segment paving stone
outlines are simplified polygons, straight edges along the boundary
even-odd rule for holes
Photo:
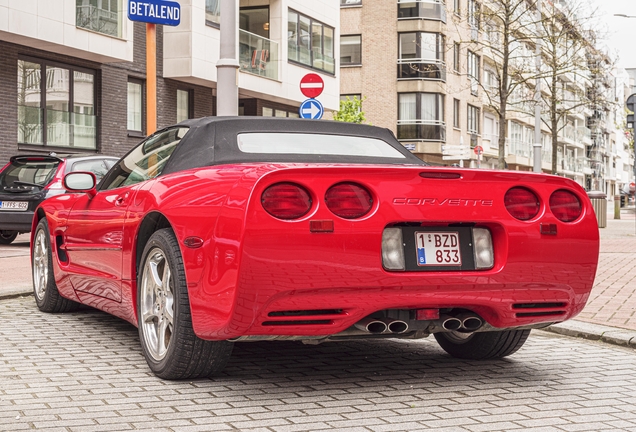
[[[333,431],[476,431],[530,430],[534,432],[576,430],[615,430],[636,431],[636,358],[632,349],[544,332],[533,332],[526,345],[516,354],[504,360],[477,362],[455,360],[444,354],[432,338],[416,341],[361,341],[309,346],[286,342],[238,344],[228,367],[219,377],[189,382],[165,382],[151,375],[140,352],[136,328],[95,310],[56,315],[39,313],[33,306],[33,298],[0,299],[0,431],[28,430],[101,431],[122,430],[190,431],[229,430],[279,432]],[[259,367],[254,358],[269,366]]]

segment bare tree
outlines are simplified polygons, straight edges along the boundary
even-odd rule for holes
[[[541,101],[546,115],[541,118],[550,132],[552,141],[551,172],[557,174],[558,136],[568,127],[568,118],[574,115],[584,107],[593,107],[598,101],[599,93],[593,90],[589,91],[593,76],[606,72],[599,69],[604,61],[597,61],[600,54],[593,45],[592,18],[593,12],[585,10],[578,1],[570,0],[566,2],[544,2],[542,17],[538,23],[537,36],[541,38],[542,47],[542,84]]]
[[[480,53],[484,58],[484,68],[492,75],[485,84],[479,74],[479,60],[474,65],[470,56],[467,73],[471,79],[471,86],[478,86],[484,88],[487,99],[485,106],[497,115],[499,122],[498,155],[498,168],[503,169],[506,165],[505,158],[506,154],[507,116],[509,111],[528,111],[527,100],[536,77],[532,49],[536,26],[536,16],[533,2],[526,0],[485,0],[480,4],[472,0],[468,0],[467,21],[470,32],[470,40],[462,42],[468,45],[468,49]]]

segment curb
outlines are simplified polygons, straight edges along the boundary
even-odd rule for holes
[[[28,296],[34,296],[33,289],[18,289],[16,290],[11,290],[4,292],[0,292],[0,301],[10,299]]]
[[[599,341],[610,344],[636,349],[636,330],[631,330],[595,324],[575,320],[571,320],[566,322],[553,325],[540,330],[567,336],[582,338],[595,341]]]

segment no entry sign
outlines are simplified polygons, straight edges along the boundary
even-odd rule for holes
[[[302,78],[300,82],[300,89],[303,94],[304,95],[309,98],[315,98],[321,94],[324,88],[324,82],[322,78],[318,75],[314,73],[309,73]]]

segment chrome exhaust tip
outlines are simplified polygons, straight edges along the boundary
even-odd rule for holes
[[[445,330],[459,330],[462,326],[462,322],[460,319],[453,317],[443,319],[442,326]]]
[[[390,332],[397,334],[405,333],[408,329],[408,325],[405,321],[399,320],[389,320],[391,321],[387,323],[387,327]]]
[[[478,330],[483,324],[483,322],[479,317],[473,316],[465,318],[462,322],[462,324],[463,328],[469,331],[473,331]]]
[[[372,318],[364,318],[353,325],[358,329],[372,334],[379,334],[384,333],[387,329],[387,324],[380,320]]]

